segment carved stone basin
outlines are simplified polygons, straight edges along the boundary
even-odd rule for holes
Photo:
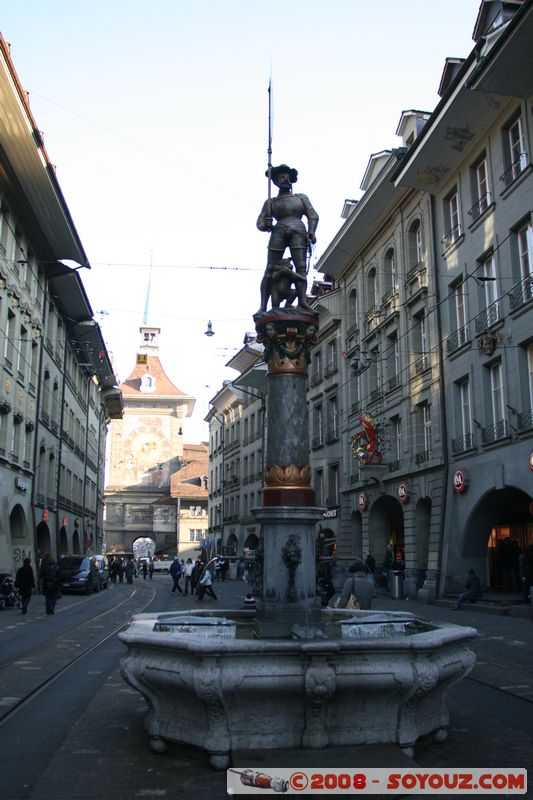
[[[214,622],[206,624],[210,614],[192,612],[138,615],[119,637],[129,650],[120,663],[124,679],[144,696],[148,704],[146,726],[152,749],[162,751],[167,741],[188,743],[208,750],[211,766],[222,770],[229,765],[232,751],[246,749],[342,746],[378,743],[395,743],[411,756],[418,737],[432,733],[437,742],[446,739],[449,717],[445,702],[450,687],[468,674],[476,659],[468,644],[476,634],[475,629],[451,625],[433,625],[419,621],[412,615],[363,611],[359,612],[324,609],[323,620],[327,638],[301,639],[253,639],[251,624],[239,612],[217,610]]]

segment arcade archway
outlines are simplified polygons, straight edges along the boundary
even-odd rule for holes
[[[132,549],[135,559],[146,558],[153,558],[156,549],[156,545],[154,540],[148,537],[140,537],[133,541]]]
[[[40,556],[51,553],[51,538],[50,531],[47,524],[42,520],[37,526],[36,530],[37,544],[37,550]]]
[[[460,548],[460,554],[467,567],[473,566],[478,574],[486,577],[487,583],[491,590],[497,591],[509,588],[504,579],[502,559],[502,541],[509,539],[523,552],[528,545],[533,543],[533,519],[529,510],[531,499],[527,493],[515,487],[489,491],[479,502],[472,512],[464,530]]]
[[[370,551],[379,565],[383,562],[388,543],[392,544],[395,551],[400,548],[403,552],[405,548],[404,539],[404,519],[402,506],[396,498],[387,495],[377,499],[370,509],[369,520],[369,533]]]
[[[350,520],[351,541],[352,547],[352,555],[356,558],[364,560],[363,547],[362,517],[360,511],[353,511]]]

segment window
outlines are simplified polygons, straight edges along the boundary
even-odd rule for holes
[[[420,220],[415,220],[409,228],[408,235],[409,265],[410,269],[420,266],[423,262],[422,230]]]
[[[469,378],[464,378],[455,384],[456,420],[456,430],[457,434],[456,438],[452,440],[452,453],[455,455],[464,452],[473,447],[472,422],[471,409],[470,386]]]
[[[447,340],[447,352],[450,353],[458,349],[468,341],[468,332],[466,304],[465,282],[461,280],[452,287],[451,294],[451,318],[450,327],[453,332]]]
[[[323,445],[323,409],[321,404],[314,407],[313,422],[313,438],[312,443],[313,447],[317,447]]]
[[[374,347],[370,352],[369,377],[369,385],[372,401],[379,399],[382,394],[382,373],[381,360],[378,347]]]
[[[477,271],[477,275],[482,282],[483,292],[484,311],[476,317],[475,323],[476,329],[476,333],[480,333],[496,323],[500,318],[500,305],[498,297],[498,286],[496,277],[495,260],[493,255],[491,255],[480,263]]]
[[[15,314],[10,308],[8,312],[7,328],[4,349],[4,356],[7,368],[13,368],[14,347],[17,327],[17,319]]]
[[[328,497],[326,501],[326,506],[333,506],[338,505],[339,497],[339,469],[338,464],[329,466],[328,479]]]
[[[506,435],[506,421],[504,417],[504,404],[503,373],[501,361],[488,366],[488,382],[489,398],[488,407],[491,423],[482,429],[482,444],[488,444],[502,438]]]
[[[375,311],[376,305],[376,272],[375,268],[371,268],[368,273],[367,278],[367,307],[368,313]]]
[[[473,205],[468,213],[472,218],[473,221],[477,220],[486,210],[491,202],[491,197],[489,184],[487,160],[484,154],[483,157],[472,167],[472,195]]]
[[[506,188],[526,169],[528,162],[528,156],[525,147],[525,140],[521,115],[517,115],[503,130],[503,146],[504,162],[506,166],[506,170],[500,177]]]
[[[311,385],[315,385],[321,381],[322,377],[322,354],[320,349],[319,349],[313,353],[312,368]]]
[[[533,230],[529,220],[517,229],[512,241],[514,268],[514,273],[519,272],[519,282],[509,291],[510,307],[512,311],[533,299]]]
[[[446,232],[441,241],[444,247],[448,248],[459,239],[462,233],[461,229],[459,207],[459,198],[456,187],[444,201],[444,229]]]
[[[431,406],[426,402],[418,405],[417,409],[416,428],[417,441],[416,452],[416,464],[422,464],[428,461],[431,457],[432,444],[431,423]]]
[[[327,343],[327,353],[326,376],[331,375],[337,371],[337,343],[335,339],[332,340]]]
[[[383,265],[383,274],[384,284],[383,282],[384,299],[385,299],[396,290],[396,275],[395,256],[394,249],[390,248],[385,255]]]
[[[391,448],[392,460],[390,466],[390,470],[398,469],[401,463],[402,455],[402,426],[401,417],[398,415],[391,418]]]
[[[414,317],[414,321],[412,334],[413,340],[413,351],[415,356],[415,360],[414,364],[415,374],[418,374],[423,371],[429,366],[428,345],[427,323],[425,313],[421,312],[420,314]]]
[[[329,443],[335,441],[339,438],[338,423],[338,414],[337,397],[336,396],[328,398],[327,411],[328,415],[327,424],[327,442]]]
[[[387,354],[386,359],[387,377],[388,381],[387,386],[388,391],[392,391],[400,385],[400,351],[397,332],[394,332],[393,334],[387,337]]]
[[[533,429],[533,343],[529,343],[525,347],[521,347],[519,353],[519,385],[515,393],[520,399],[520,405],[521,411],[516,411],[517,427],[518,431],[524,431]]]
[[[348,298],[348,330],[347,335],[349,336],[353,331],[356,327],[357,323],[357,294],[355,289],[350,291]]]

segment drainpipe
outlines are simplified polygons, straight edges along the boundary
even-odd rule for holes
[[[40,452],[40,443],[39,439],[40,423],[40,416],[42,400],[43,362],[44,362],[45,334],[48,312],[48,291],[47,293],[48,283],[45,277],[43,291],[43,302],[44,304],[39,358],[37,374],[37,384],[35,418],[35,436],[33,458],[33,470],[32,493],[31,503],[32,505],[34,525],[34,533],[33,537],[34,541],[35,563],[37,569],[39,568],[39,564],[37,560],[38,547],[37,528],[42,520],[37,520],[36,498],[40,476],[40,469],[38,456]],[[46,497],[46,490],[44,494]]]
[[[446,504],[449,485],[449,453],[447,419],[446,391],[443,366],[444,361],[441,314],[441,303],[437,268],[438,260],[437,243],[436,245],[435,199],[434,195],[430,195],[431,219],[431,228],[433,240],[433,275],[435,286],[438,341],[439,345],[439,384],[441,403],[441,426],[442,448],[444,460],[444,490],[441,509],[441,522],[440,526],[441,532],[439,543],[438,560],[438,578],[435,584],[435,596],[440,595],[440,589],[444,587],[443,563],[445,525],[446,519]]]

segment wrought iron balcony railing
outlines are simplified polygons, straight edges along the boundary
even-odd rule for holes
[[[473,221],[476,221],[488,208],[492,201],[490,192],[486,192],[485,194],[481,196],[478,200],[467,213],[471,216]]]
[[[500,302],[496,301],[475,317],[475,326],[476,334],[481,333],[497,323],[501,318]]]
[[[507,426],[507,421],[503,419],[493,424],[487,426],[481,429],[481,440],[484,445],[493,443],[504,438],[508,435]]]
[[[500,177],[500,179],[506,188],[511,185],[514,180],[524,171],[528,165],[528,153],[524,151],[520,153],[518,157]]]
[[[462,436],[452,439],[451,444],[451,451],[453,455],[456,455],[467,451],[473,449],[474,445],[474,438],[472,433],[469,433]]]
[[[457,330],[448,337],[446,341],[447,353],[450,354],[454,352],[459,349],[468,342],[468,327],[465,325]]]
[[[529,275],[511,289],[509,293],[510,307],[511,311],[515,310],[533,299],[533,274]]]

